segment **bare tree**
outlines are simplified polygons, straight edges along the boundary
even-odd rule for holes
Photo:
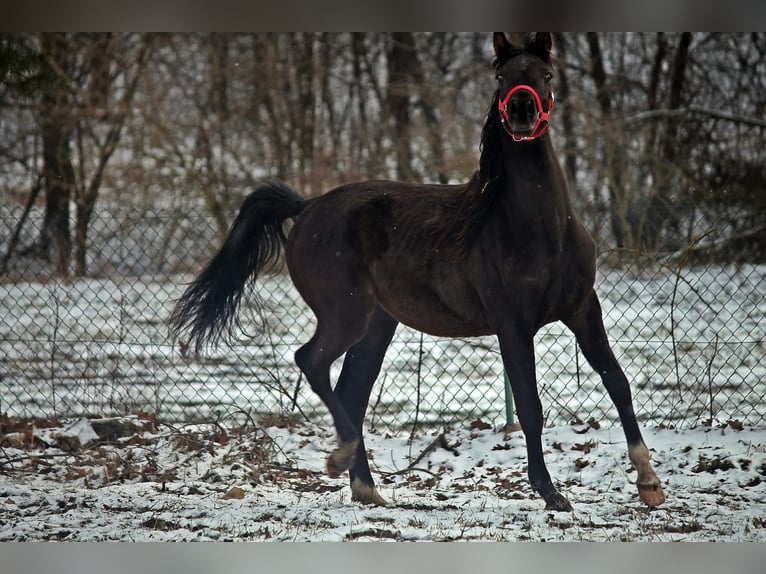
[[[562,96],[574,114],[565,127],[566,134],[579,133],[580,137],[567,136],[566,154],[575,153],[579,186],[591,186],[593,198],[593,227],[598,228],[605,214],[612,240],[618,247],[652,253],[677,251],[714,226],[731,230],[735,225],[714,222],[722,215],[704,207],[711,198],[710,190],[721,189],[727,179],[729,188],[762,182],[764,170],[756,168],[765,151],[756,143],[765,123],[753,113],[764,105],[762,93],[753,85],[754,69],[761,67],[757,46],[763,43],[763,35],[737,35],[677,33],[651,34],[590,34],[562,36],[568,89]],[[728,171],[726,177],[711,178],[730,152],[739,158],[740,165],[748,157],[747,164]],[[729,204],[727,211],[744,209],[740,201]],[[745,213],[755,213],[761,210],[751,202]],[[601,191],[605,190],[604,212],[599,209]]]
[[[41,186],[32,186],[24,215],[31,209],[40,188],[45,192],[45,211],[37,242],[25,252],[46,260],[52,259],[55,273],[61,276],[69,276],[74,252],[75,271],[77,275],[86,274],[87,231],[108,162],[116,149],[137,87],[138,79],[147,59],[149,42],[146,37],[140,40],[140,47],[135,51],[129,50],[131,39],[114,37],[110,34],[88,34],[40,33],[35,46],[40,57],[40,72],[47,80],[34,96],[34,111],[42,144],[42,163]],[[73,202],[75,206],[75,232],[73,240],[70,224],[70,206]],[[11,242],[3,264],[4,269],[16,243]],[[20,222],[14,237],[18,237],[26,216]]]
[[[150,35],[136,39],[137,47],[130,51],[132,39],[114,37],[110,34],[97,34],[86,43],[84,49],[89,81],[82,93],[78,94],[79,106],[76,128],[78,157],[78,176],[76,180],[76,204],[75,267],[78,277],[87,273],[87,237],[92,215],[103,182],[105,170],[120,141],[140,79],[149,57],[152,42]],[[122,59],[126,51],[132,55],[129,60]]]
[[[35,255],[48,259],[53,251],[56,272],[66,277],[69,273],[72,245],[69,217],[69,208],[76,184],[71,145],[76,122],[72,114],[74,104],[69,80],[74,72],[70,37],[61,33],[42,33],[40,37],[40,50],[46,75],[55,77],[58,81],[42,93],[37,109],[37,119],[42,141],[43,166],[42,171],[46,203],[45,215],[37,244],[34,248]]]
[[[392,119],[393,130],[392,135],[396,160],[396,177],[401,180],[410,181],[415,178],[412,163],[411,136],[411,95],[413,90],[415,61],[417,57],[414,44],[414,35],[410,32],[391,33],[389,50],[387,56],[388,79],[386,101],[386,110]]]
[[[2,184],[25,212],[4,244],[4,270],[12,253],[31,241],[20,232],[40,195],[46,199],[38,233],[28,253],[50,261],[55,274],[86,274],[94,214],[100,205],[172,205],[205,210],[222,238],[240,201],[258,177],[273,176],[288,180],[310,196],[351,180],[387,178],[442,182],[467,178],[477,165],[479,134],[493,85],[490,68],[491,46],[486,34],[434,33],[314,33],[137,35],[133,34],[47,34],[2,36],[0,50],[17,47],[18,61],[36,73],[18,74],[0,62],[0,111],[4,116],[0,161],[8,174]],[[645,34],[557,33],[556,112],[552,132],[585,217],[600,242],[629,251],[678,252],[715,226],[726,232],[714,245],[699,245],[699,249],[766,258],[766,243],[755,249],[766,228],[764,138],[766,134],[766,34],[662,33]]]

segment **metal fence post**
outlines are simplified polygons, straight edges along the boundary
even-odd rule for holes
[[[516,421],[515,420],[514,408],[512,392],[509,379],[506,372],[504,370],[505,405],[506,422],[505,426],[509,428],[515,425]]]

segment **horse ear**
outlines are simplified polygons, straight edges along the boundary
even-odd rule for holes
[[[546,54],[550,53],[552,49],[552,38],[550,32],[536,32],[530,44],[536,44],[543,49]]]
[[[495,55],[498,60],[502,60],[507,59],[508,55],[512,48],[504,32],[493,32],[493,43],[494,51]]]

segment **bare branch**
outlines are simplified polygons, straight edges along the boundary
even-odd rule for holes
[[[676,118],[691,115],[703,115],[711,118],[757,127],[766,128],[766,120],[749,116],[724,112],[716,110],[693,106],[674,109],[657,109],[640,112],[626,118],[624,123],[631,124],[660,119]]]

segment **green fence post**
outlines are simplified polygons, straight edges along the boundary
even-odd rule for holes
[[[504,370],[505,403],[506,421],[506,427],[512,427],[516,423],[515,419],[514,410],[512,391],[510,386],[510,382],[506,372]]]

